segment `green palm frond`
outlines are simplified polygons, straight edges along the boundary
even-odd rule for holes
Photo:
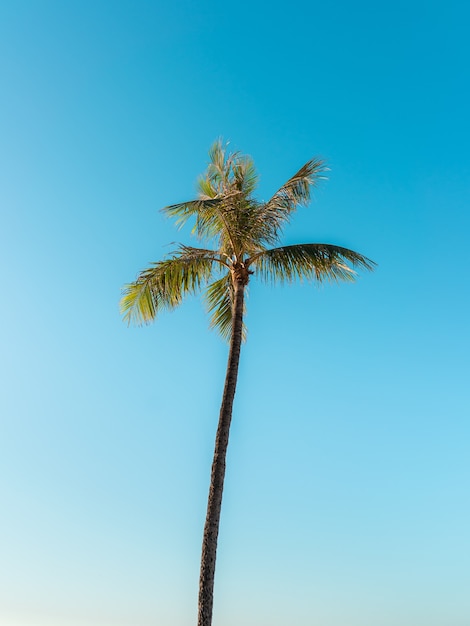
[[[324,173],[328,170],[324,161],[318,158],[313,158],[304,165],[280,188],[266,204],[267,206],[271,206],[286,210],[290,212],[299,206],[308,204],[310,201],[312,187],[317,186],[320,180],[325,179]]]
[[[319,181],[327,178],[323,175],[328,169],[323,160],[316,158],[309,161],[276,192],[269,201],[265,203],[263,210],[264,219],[271,221],[277,236],[282,229],[284,223],[288,221],[291,213],[295,211],[299,206],[306,206],[310,201],[312,188],[318,185]]]
[[[179,244],[177,252],[173,253],[172,259],[176,258],[187,262],[196,261],[202,259],[216,263],[227,268],[230,268],[230,264],[224,255],[218,250],[213,250],[200,248]]]
[[[233,185],[236,190],[241,192],[246,197],[250,197],[258,185],[259,176],[255,167],[254,162],[250,156],[240,156],[233,165]]]
[[[233,289],[232,279],[229,272],[227,275],[216,281],[209,286],[206,291],[206,300],[209,312],[211,316],[210,321],[211,328],[217,328],[223,338],[228,339],[231,333],[232,319]]]
[[[201,240],[216,240],[218,248],[230,256],[238,257],[243,253],[252,253],[260,247],[258,244],[263,241],[272,245],[278,240],[273,235],[272,216],[260,211],[262,205],[250,197],[257,185],[258,176],[252,159],[237,152],[227,154],[226,147],[219,139],[209,150],[210,162],[205,173],[198,181],[199,199],[171,205],[162,210],[167,216],[176,218],[178,227],[184,225],[190,218],[194,219],[193,233]]]
[[[298,244],[266,250],[253,256],[247,263],[265,281],[291,282],[296,279],[314,280],[321,282],[326,280],[333,281],[354,281],[356,277],[356,269],[365,269],[370,271],[375,267],[375,263],[366,257],[354,251],[342,247],[329,244]]]
[[[202,198],[167,206],[160,210],[168,217],[175,218],[177,227],[181,228],[192,217],[197,217],[200,215],[208,215],[217,214],[217,210],[223,203],[224,199],[212,197],[210,198]]]
[[[166,215],[177,218],[177,223],[180,227],[191,217],[195,217],[195,222],[192,231],[200,240],[209,241],[216,239],[218,247],[227,253],[231,254],[235,246],[233,239],[233,229],[230,222],[230,208],[234,201],[234,196],[239,194],[239,192],[234,192],[229,196],[225,196],[218,198],[211,198],[195,200],[166,207],[162,210]]]
[[[246,257],[264,249],[267,244],[273,245],[277,242],[277,238],[272,237],[272,229],[269,220],[265,219],[262,213],[262,205],[253,199],[247,200],[243,197],[232,201],[231,205],[226,208],[223,214],[227,229],[230,233],[230,239],[228,243],[237,258]],[[224,245],[222,239],[220,239],[220,246]]]
[[[240,192],[247,196],[251,195],[255,189],[258,181],[258,175],[252,158],[238,152],[228,153],[227,148],[228,144],[224,144],[220,138],[213,145],[209,151],[209,155],[210,161],[205,172],[198,180],[198,189],[201,197],[213,198],[235,192]]]
[[[215,199],[218,195],[218,190],[213,184],[206,172],[199,177],[197,182],[197,186],[199,193],[199,197],[202,199]]]
[[[226,265],[215,251],[180,246],[179,250],[173,254],[172,258],[155,263],[141,273],[135,281],[125,286],[120,304],[123,317],[128,323],[134,322],[138,324],[149,323],[154,320],[157,314],[164,308],[174,308],[181,303],[185,295],[195,293],[202,285],[208,281],[212,273],[214,264]]]
[[[227,275],[214,282],[207,287],[205,296],[207,304],[208,311],[211,315],[210,322],[210,328],[216,328],[224,339],[229,340],[231,335],[232,327],[232,311],[234,295],[234,289],[230,271]],[[242,336],[245,341],[246,338],[246,328],[244,323],[243,325]]]
[[[199,191],[205,196],[212,198],[218,195],[224,195],[229,194],[234,191],[242,192],[245,196],[251,195],[256,187],[258,180],[258,176],[252,158],[237,152],[228,153],[228,143],[223,143],[222,139],[218,139],[211,147],[209,151],[209,163],[204,176],[199,179]]]
[[[239,158],[239,152],[227,153],[228,142],[224,143],[222,138],[218,138],[212,145],[209,150],[209,163],[206,170],[208,178],[218,193],[226,193],[229,187],[229,180],[232,164]]]

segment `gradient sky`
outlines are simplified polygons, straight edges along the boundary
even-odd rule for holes
[[[376,273],[363,275],[355,285],[268,287],[252,282],[248,306],[249,339],[243,349],[229,453],[216,580],[214,626],[466,626],[470,623],[469,384],[468,286],[469,176],[469,4],[453,0],[378,3],[371,0],[285,3],[250,2],[3,0],[0,9],[0,266],[3,300],[0,315],[1,348],[0,523],[0,625],[7,626],[184,626],[195,623],[199,558],[213,445],[228,348],[209,328],[202,302],[194,298],[147,328],[127,328],[119,316],[120,287],[171,250],[171,241],[190,242],[189,233],[177,230],[157,209],[194,196],[196,178],[206,167],[208,146],[220,135],[254,158],[261,175],[259,198],[267,198],[311,156],[324,156],[332,170],[309,208],[299,211],[285,235],[285,242],[331,242],[356,249],[379,263]]]

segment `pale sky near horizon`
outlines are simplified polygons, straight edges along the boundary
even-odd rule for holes
[[[2,393],[0,397],[0,626],[184,626],[196,622],[199,556],[213,445],[228,348],[209,328],[202,302],[193,298],[146,328],[127,328],[118,315],[119,289],[150,262],[164,257],[175,242],[192,240],[158,212],[160,207],[193,197],[211,143],[220,135],[254,158],[261,176],[258,197],[267,198],[309,158],[320,154],[331,168],[309,208],[300,210],[285,234],[285,242],[322,241],[354,248],[379,263],[376,271],[349,285],[267,287],[253,280],[248,301],[248,341],[243,347],[228,459],[216,577],[214,626],[466,626],[470,625],[469,295],[468,282],[469,180],[469,4],[455,0],[378,3],[368,0],[286,4],[243,0],[237,3],[200,2],[4,0],[0,7],[0,269],[3,297],[0,315]]]

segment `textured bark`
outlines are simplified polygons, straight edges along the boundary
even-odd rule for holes
[[[198,626],[211,626],[212,622],[214,581],[218,535],[226,464],[226,454],[228,445],[233,403],[236,388],[240,351],[242,340],[244,293],[244,288],[248,281],[248,274],[243,267],[240,271],[234,273],[234,296],[231,339],[225,383],[216,438],[210,485],[206,518],[203,537],[199,586]]]

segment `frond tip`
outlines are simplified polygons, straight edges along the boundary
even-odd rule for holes
[[[148,283],[144,283],[136,281],[136,282],[125,285],[123,289],[123,294],[120,303],[120,309],[123,319],[129,324],[134,323],[138,325],[143,324],[147,324],[154,320],[156,316],[156,309],[152,292]]]

